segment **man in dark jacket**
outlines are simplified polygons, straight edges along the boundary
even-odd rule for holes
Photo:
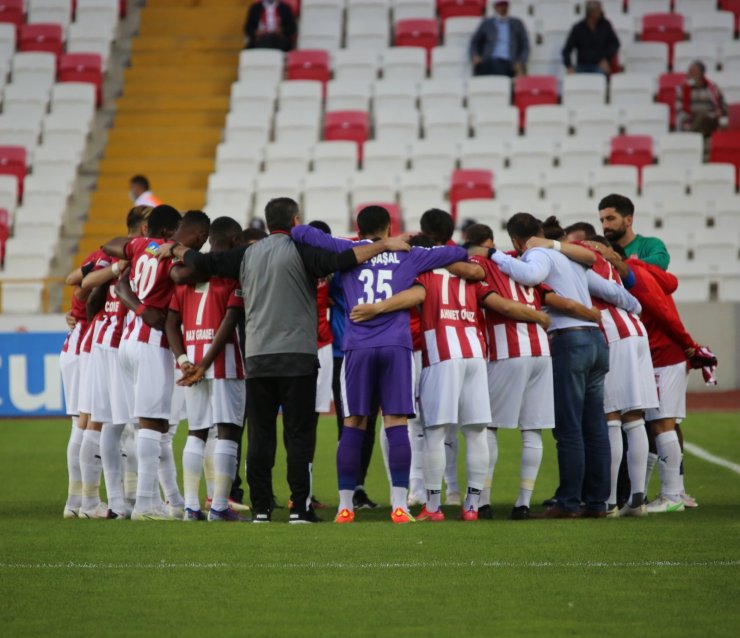
[[[529,54],[529,41],[525,25],[521,20],[508,16],[509,1],[494,1],[494,7],[495,15],[488,19],[483,20],[471,38],[469,53],[473,67],[474,75],[506,75],[510,77],[524,75]]]
[[[249,9],[244,29],[247,40],[246,48],[269,48],[287,51],[294,47],[297,28],[292,9],[288,4],[277,0],[263,0],[252,4]]]
[[[617,69],[612,68],[612,64],[620,46],[619,40],[610,22],[605,18],[601,3],[595,0],[588,0],[585,7],[585,18],[573,26],[562,51],[562,59],[568,73],[601,73],[608,75]],[[572,53],[575,49],[577,58],[575,67],[572,62]]]

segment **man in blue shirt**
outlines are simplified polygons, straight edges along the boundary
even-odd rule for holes
[[[506,75],[511,77],[524,75],[529,54],[529,42],[526,28],[521,20],[508,16],[509,2],[505,1],[495,1],[494,6],[495,15],[491,18],[483,20],[471,38],[469,53],[473,67],[474,75]]]

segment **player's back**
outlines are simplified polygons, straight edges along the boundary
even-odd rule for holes
[[[130,270],[129,279],[133,292],[146,307],[166,311],[174,288],[174,284],[169,275],[172,265],[172,259],[157,260],[156,251],[167,240],[160,238],[152,238],[142,237],[130,240],[126,245],[126,257],[130,263]]]

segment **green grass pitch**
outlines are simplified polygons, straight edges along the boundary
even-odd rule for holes
[[[687,489],[701,502],[698,510],[639,519],[511,522],[506,518],[517,492],[520,443],[517,432],[500,433],[500,457],[494,480],[494,521],[457,522],[457,508],[447,508],[448,522],[394,527],[388,520],[388,487],[378,453],[375,457],[366,489],[386,507],[372,512],[361,511],[354,525],[288,526],[284,509],[270,526],[61,520],[66,490],[65,448],[69,428],[65,420],[0,422],[0,634],[4,636],[430,636],[737,636],[740,619],[740,475],[686,454]],[[725,459],[740,463],[739,414],[692,414],[684,424],[686,439]],[[337,429],[332,418],[321,421],[314,490],[321,500],[336,504],[334,458]],[[545,458],[533,502],[550,497],[556,485],[556,460],[551,436],[546,435]],[[279,456],[275,473],[279,501],[288,501],[283,456]],[[186,433],[180,428],[174,447],[179,457]],[[335,511],[323,511],[328,521]]]

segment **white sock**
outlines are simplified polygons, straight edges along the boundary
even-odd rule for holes
[[[404,510],[408,510],[408,488],[406,487],[391,485],[391,507],[394,512],[398,507]]]
[[[424,429],[420,419],[410,419],[408,422],[408,430],[411,449],[410,486],[410,490],[411,495],[423,493],[424,489],[423,468],[424,444]]]
[[[78,427],[78,417],[72,417],[72,425],[67,448],[68,490],[68,495],[65,508],[76,511],[80,508],[82,500],[82,479],[80,469],[80,448],[82,443],[84,431]]]
[[[446,435],[444,445],[445,457],[444,480],[445,480],[447,493],[460,493],[458,475],[458,466],[457,464],[459,443],[457,427],[453,426],[446,426]]]
[[[137,436],[137,429],[131,424],[126,424],[124,430],[122,446],[122,452],[124,468],[124,497],[131,505],[135,501],[138,478]]]
[[[354,490],[339,490],[339,502],[338,511],[342,511],[343,509],[347,509],[352,512],[354,511],[353,500]]]
[[[137,437],[137,447],[138,471],[135,509],[140,513],[153,512],[159,503],[158,480],[158,471],[162,434],[155,430],[140,428]]]
[[[617,503],[617,486],[619,473],[623,452],[623,445],[621,425],[621,420],[607,421],[609,442],[611,453],[611,462],[610,483],[611,489],[607,505]]]
[[[464,506],[465,511],[473,510],[477,512],[479,505],[482,488],[483,489],[487,474],[489,457],[487,441],[487,429],[485,425],[478,426],[465,426],[461,428],[466,444],[466,461],[467,491]]]
[[[223,439],[218,439],[214,448],[214,470],[215,474],[214,491],[212,503],[212,508],[220,511],[228,508],[228,499],[236,472],[238,445],[235,441]]]
[[[647,459],[646,473],[645,484],[645,488],[644,492],[647,496],[650,482],[654,469],[658,459],[658,455],[649,451]]]
[[[158,470],[159,482],[165,495],[165,499],[172,507],[184,507],[184,500],[180,492],[177,482],[177,469],[174,457],[172,442],[174,433],[172,426],[170,430],[162,435],[161,443],[159,471]]]
[[[486,428],[486,435],[488,454],[488,462],[487,471],[480,499],[480,505],[490,505],[491,489],[494,472],[498,456],[497,430],[490,428]]]
[[[427,492],[426,507],[428,511],[435,512],[439,510],[440,506],[442,481],[445,468],[445,444],[446,430],[444,426],[426,428],[425,433],[424,462],[424,481]]]
[[[674,430],[658,434],[655,439],[660,465],[663,471],[661,495],[673,501],[680,500],[681,487],[680,480],[680,476],[681,452],[677,434]]]
[[[206,441],[203,456],[203,470],[206,482],[207,498],[212,499],[215,485],[215,471],[213,457],[214,452],[217,439],[216,428],[212,427],[209,431],[208,437]]]
[[[520,483],[519,494],[514,507],[530,506],[531,498],[543,456],[543,452],[542,435],[541,430],[522,430],[521,434],[522,440],[522,452],[520,464]]]
[[[627,462],[631,488],[631,502],[635,494],[642,493],[644,498],[646,492],[642,489],[646,483],[646,479],[649,450],[649,446],[647,433],[643,418],[623,425],[623,429],[627,438]]]
[[[100,440],[100,454],[102,461],[103,473],[109,507],[114,512],[122,513],[127,510],[124,498],[122,469],[121,440],[125,425],[105,423],[102,428]]]
[[[200,479],[202,474],[204,454],[205,442],[195,436],[191,435],[187,437],[182,459],[183,473],[184,497],[185,507],[194,511],[201,509],[199,499]]]
[[[102,468],[102,462],[100,452],[100,442],[101,432],[92,430],[85,430],[80,450],[80,469],[82,481],[82,500],[81,509],[87,511],[94,511],[100,503],[99,493],[100,479]]]

